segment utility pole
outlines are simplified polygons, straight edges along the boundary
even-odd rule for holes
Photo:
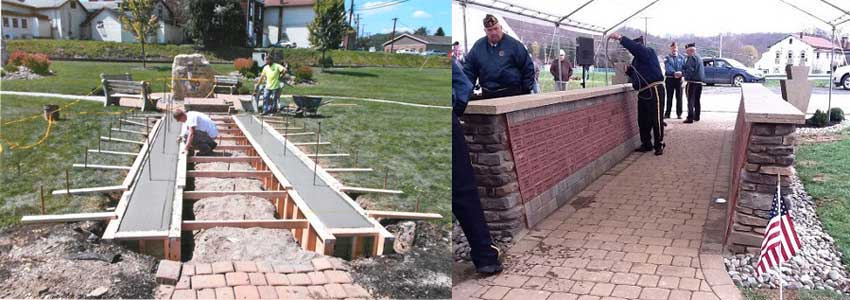
[[[393,53],[394,48],[394,44],[393,40],[395,36],[396,24],[398,18],[397,17],[392,19],[393,21],[393,28],[392,32],[391,39],[390,38],[391,44],[390,53]]]
[[[722,54],[723,40],[723,34],[721,31],[720,35],[720,39],[719,52],[718,56],[721,58],[722,58]]]
[[[350,7],[349,20],[348,24],[349,28],[352,28],[354,13],[353,14],[354,4],[354,0],[350,0]],[[347,45],[347,49],[353,49],[353,42],[352,33],[347,33],[346,36]]]
[[[645,21],[644,40],[645,45],[647,45],[649,44],[648,37],[649,39],[648,26],[648,19],[650,19],[653,17],[642,17]]]
[[[355,20],[356,28],[356,32],[355,39],[361,36],[360,33],[360,14],[357,14]]]

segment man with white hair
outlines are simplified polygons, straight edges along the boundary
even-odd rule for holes
[[[570,78],[573,74],[573,68],[564,50],[562,48],[559,52],[559,56],[557,60],[552,63],[550,67],[550,71],[556,83],[556,88],[558,91],[562,91],[566,90]]]
[[[463,71],[473,84],[478,83],[482,90],[483,99],[529,94],[533,91],[535,82],[533,61],[523,43],[504,33],[501,25],[495,16],[488,14],[483,21],[486,35],[477,41],[466,55],[463,64]]]

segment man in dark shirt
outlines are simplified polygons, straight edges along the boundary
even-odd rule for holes
[[[528,94],[532,91],[535,83],[533,62],[525,46],[520,42],[502,32],[502,27],[495,16],[488,14],[483,21],[487,36],[480,39],[476,42],[464,58],[464,72],[472,83],[478,82],[482,89],[482,99]]]
[[[500,252],[493,244],[480,201],[480,197],[469,155],[469,151],[465,139],[463,129],[458,119],[462,116],[472,89],[472,85],[460,69],[456,60],[452,58],[452,99],[453,103],[452,128],[452,211],[459,223],[470,245],[470,255],[478,273],[489,275],[501,272],[502,268],[499,260]]]
[[[634,89],[638,91],[638,118],[640,137],[642,145],[635,151],[642,152],[647,152],[655,149],[654,155],[662,155],[665,145],[663,141],[663,122],[661,116],[662,104],[665,98],[663,82],[664,78],[656,52],[652,49],[644,46],[642,37],[632,40],[617,33],[613,33],[607,38],[620,41],[621,45],[629,51],[634,57],[632,64],[627,66],[626,73],[629,77]]]
[[[687,58],[683,67],[684,78],[686,82],[686,94],[688,101],[688,115],[686,119],[683,123],[692,123],[700,120],[701,105],[700,100],[705,75],[703,62],[701,58],[696,52],[695,43],[691,43],[686,45]]]
[[[556,83],[556,89],[559,91],[566,91],[570,78],[573,74],[573,68],[571,64],[568,59],[564,50],[560,50],[558,59],[550,65],[550,71]]]

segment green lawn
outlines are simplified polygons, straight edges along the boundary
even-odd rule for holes
[[[53,104],[64,105],[75,101],[62,99],[13,96],[3,96],[0,100],[0,119],[3,124],[0,128],[0,144],[3,148],[0,158],[0,228],[16,222],[22,215],[39,213],[39,187],[44,186],[47,213],[64,213],[94,211],[101,211],[106,198],[102,196],[75,196],[68,199],[63,196],[50,196],[52,190],[65,188],[65,169],[69,170],[71,188],[89,187],[120,184],[125,176],[125,171],[102,170],[71,168],[72,163],[83,163],[85,147],[98,148],[98,129],[107,128],[110,120],[118,116],[103,113],[126,111],[126,108],[111,107],[106,109],[100,103],[85,101],[81,101],[60,112],[62,118],[52,126],[49,134],[42,143],[29,149],[10,149],[10,143],[18,144],[24,147],[35,144],[43,137],[47,128],[47,122],[41,117],[11,124],[6,123],[19,118],[40,114],[43,104]],[[89,163],[120,165],[131,165],[133,157],[96,154],[90,154]],[[127,144],[103,143],[103,149],[122,151],[137,151],[139,147]],[[139,135],[123,134],[112,134],[118,138],[142,140]],[[105,129],[102,134],[107,135]]]
[[[817,201],[817,212],[826,230],[834,239],[836,244],[844,254],[844,263],[846,267],[850,267],[850,219],[850,166],[850,139],[845,139],[837,142],[805,145],[800,145],[797,151],[797,162],[796,167],[807,191]]]
[[[316,85],[300,85],[295,88],[286,87],[282,93],[289,94],[293,93],[374,98],[434,105],[450,106],[450,69],[386,68],[365,67],[361,68],[335,68],[322,71],[318,68],[314,68]],[[142,69],[140,63],[87,62],[70,61],[54,61],[51,67],[57,75],[37,80],[25,80],[3,81],[0,85],[0,90],[43,92],[82,95],[87,95],[100,84],[99,73],[113,74],[130,73],[134,79],[151,81],[153,91],[158,92],[163,90],[163,80],[170,80],[172,65],[163,63],[148,64],[149,69]],[[234,71],[233,65],[213,64],[213,68],[221,75]]]
[[[546,70],[541,70],[539,79],[539,83],[541,87],[541,92],[550,92],[555,91],[554,77]],[[606,84],[604,72],[590,72],[586,84],[586,88],[605,86]],[[580,79],[571,79],[569,82],[568,90],[581,89],[581,68],[576,68],[573,73],[575,78],[576,77]],[[608,80],[613,81],[613,72],[608,74]]]

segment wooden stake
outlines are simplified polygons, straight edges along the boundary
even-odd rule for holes
[[[66,185],[66,190],[68,194],[69,196],[70,194],[70,185],[69,172],[67,168],[65,169]]]
[[[42,215],[46,214],[45,210],[44,193],[43,185],[41,185],[40,188],[40,195],[41,209],[41,213]]]
[[[415,211],[418,212],[420,211],[420,199],[417,198],[416,202],[416,206]]]
[[[387,167],[385,167],[385,175],[383,188],[385,189],[387,188],[388,178],[389,168]]]
[[[88,148],[86,146],[84,153],[84,166],[86,167],[88,166],[87,163],[88,152]]]

